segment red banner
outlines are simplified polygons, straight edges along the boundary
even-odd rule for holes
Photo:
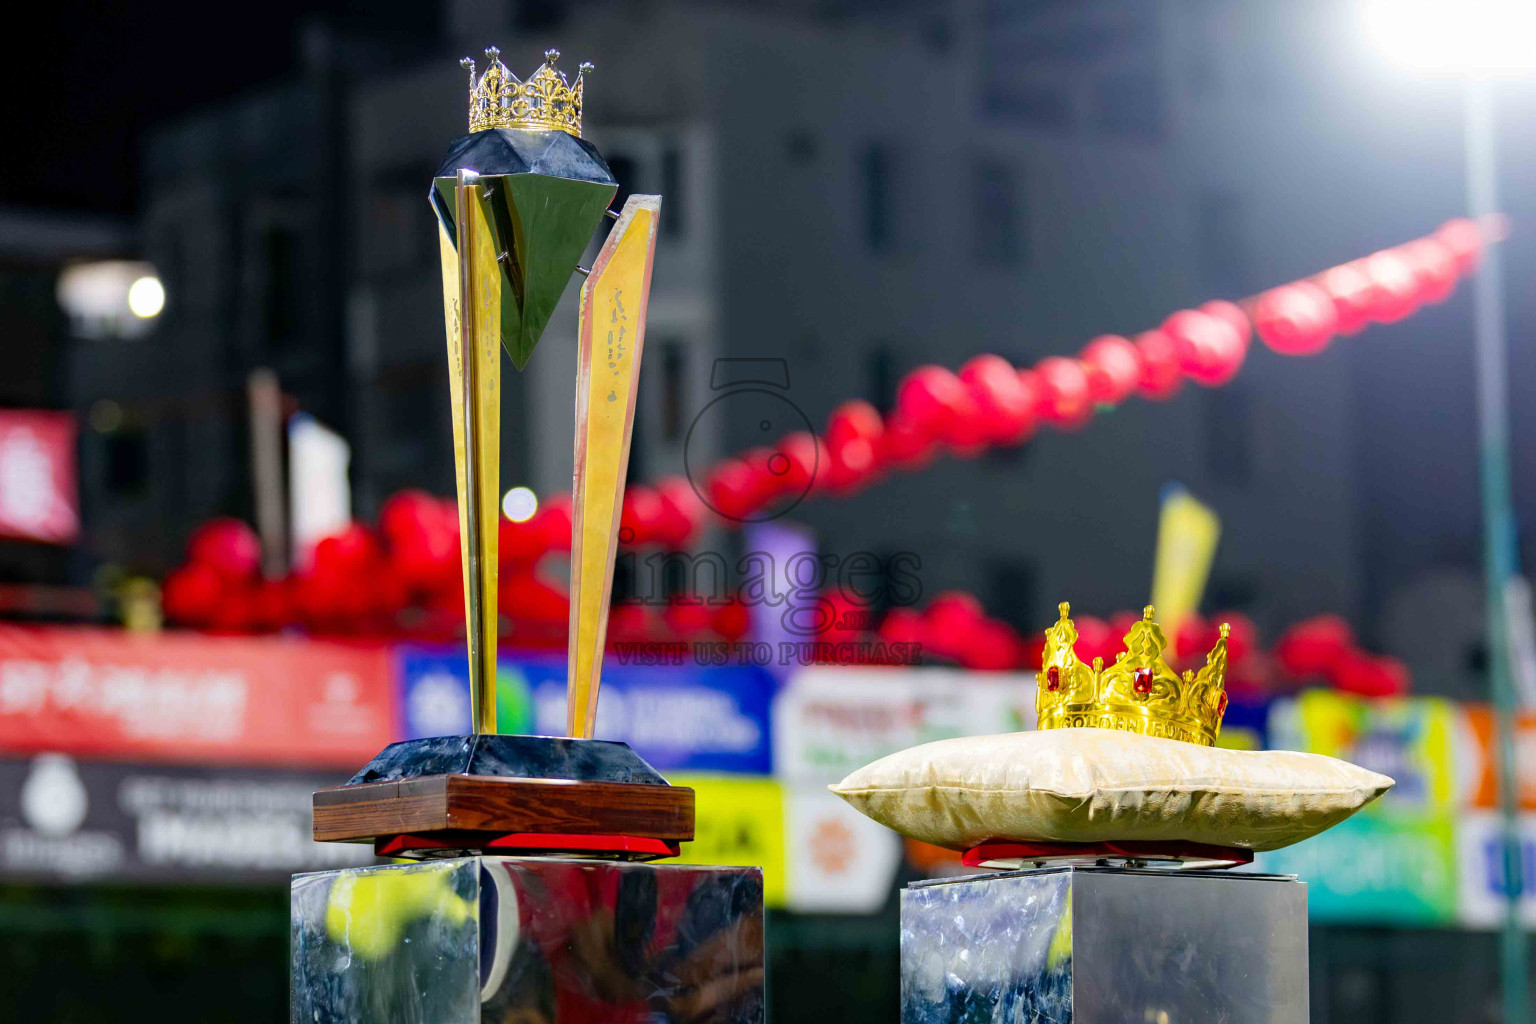
[[[118,631],[0,625],[0,753],[48,751],[94,758],[210,764],[250,764],[358,768],[398,735],[388,650],[286,638],[229,638],[179,634],[137,635]]]
[[[80,525],[77,489],[74,418],[70,413],[34,411],[0,410],[0,535],[64,545],[78,537]]]

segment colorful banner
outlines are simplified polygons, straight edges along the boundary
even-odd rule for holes
[[[786,905],[785,796],[778,782],[772,778],[747,776],[672,774],[668,780],[675,785],[692,787],[696,794],[695,841],[683,844],[680,863],[760,866],[763,870],[765,904],[773,908]]]
[[[1349,761],[1395,779],[1396,786],[1362,813],[1369,815],[1444,812],[1459,804],[1461,786],[1455,767],[1458,738],[1462,729],[1457,705],[1440,698],[1408,698],[1368,700],[1328,690],[1310,690],[1296,697],[1277,700],[1270,706],[1269,739],[1271,747],[1319,753]]]
[[[1297,875],[1308,885],[1308,914],[1314,924],[1351,923],[1414,925],[1443,925],[1455,922],[1458,912],[1458,876],[1455,825],[1451,815],[1387,816],[1361,814],[1296,845],[1256,856],[1254,868],[1261,871]]]
[[[1034,727],[1034,680],[1032,675],[970,672],[959,670],[810,666],[792,675],[774,699],[773,714],[774,774],[794,784],[831,784],[869,762],[899,750],[936,739],[1008,732]]]
[[[63,754],[43,753],[29,759],[0,761],[0,879],[50,881],[126,880],[202,884],[248,881],[272,883],[296,871],[368,864],[374,860],[368,845],[316,843],[311,838],[311,793],[318,787],[336,782],[330,775],[263,769],[221,769],[78,762]]]
[[[76,462],[76,427],[72,413],[0,409],[0,535],[55,544],[71,544],[79,534],[80,522]]]
[[[773,681],[763,670],[752,667],[711,668],[687,664],[672,666],[622,666],[610,662],[604,666],[595,737],[627,742],[657,769],[766,775],[770,772],[769,707]],[[462,650],[409,648],[399,652],[397,661],[404,712],[404,727],[407,738],[463,733],[469,729],[467,663]],[[498,728],[505,733],[565,734],[566,664],[563,655],[502,658],[498,673]]]
[[[0,626],[0,749],[10,753],[55,752],[102,759],[211,764],[252,764],[329,767],[351,774],[398,735],[386,649],[283,638],[220,638],[187,633],[138,635],[109,630]]]

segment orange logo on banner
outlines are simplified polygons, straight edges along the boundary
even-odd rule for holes
[[[1471,767],[1471,778],[1467,779],[1466,796],[1472,806],[1491,809],[1499,804],[1498,763],[1496,755],[1494,712],[1488,705],[1466,705],[1463,710],[1469,733],[1475,741],[1478,759]],[[1536,712],[1520,712],[1516,719],[1514,740],[1520,807],[1526,810],[1536,810]],[[1463,765],[1471,760],[1463,758]]]

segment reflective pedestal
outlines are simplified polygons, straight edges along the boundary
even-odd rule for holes
[[[1174,871],[1063,866],[913,884],[901,893],[901,991],[903,1024],[958,1024],[976,1022],[1079,1024],[1232,1024],[1305,1024],[1309,1017],[1306,888],[1293,877],[1210,871]]]
[[[479,1024],[594,1024],[598,1022],[760,1024],[764,1019],[764,929],[762,880],[759,868],[643,864],[590,860],[477,856],[297,875],[291,885],[291,1024]]]

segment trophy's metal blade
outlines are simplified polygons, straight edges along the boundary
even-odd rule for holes
[[[519,370],[524,369],[584,250],[616,191],[617,182],[593,146],[564,132],[499,129],[475,133],[456,141],[434,180],[433,203],[451,235],[457,231],[452,196],[458,168],[474,168],[484,185],[503,276],[501,331],[503,345]]]
[[[567,706],[569,736],[591,738],[594,727],[620,517],[630,445],[661,196],[631,196],[606,241],[581,291],[573,500],[573,534]]]
[[[464,579],[473,732],[496,732],[497,587],[500,390],[500,346],[503,282],[498,267],[498,253],[482,188],[472,173],[462,172],[455,187],[456,222],[461,225],[458,246],[440,221],[440,245],[449,361],[462,570]]]

